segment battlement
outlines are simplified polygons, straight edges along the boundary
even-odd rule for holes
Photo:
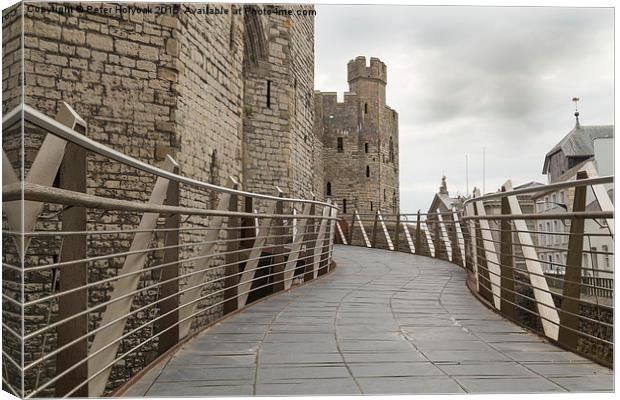
[[[385,64],[377,58],[373,57],[370,58],[370,66],[367,65],[365,56],[359,56],[348,62],[348,82],[350,83],[358,79],[373,79],[378,80],[385,84],[387,83],[387,69]]]
[[[321,103],[325,106],[349,105],[357,105],[357,93],[349,92],[343,92],[343,101],[338,101],[338,92],[324,92],[315,90],[315,99],[320,99]]]

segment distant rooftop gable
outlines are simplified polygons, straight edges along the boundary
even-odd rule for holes
[[[530,182],[517,186],[513,188],[515,190],[520,189],[524,189],[534,187],[544,186],[544,184],[539,182],[534,181],[530,181]]]
[[[547,174],[549,169],[549,164],[551,156],[558,152],[562,151],[566,157],[589,157],[594,155],[593,140],[597,138],[614,138],[614,125],[601,125],[583,126],[576,124],[575,128],[568,133],[563,139],[546,154],[543,170],[543,174]]]

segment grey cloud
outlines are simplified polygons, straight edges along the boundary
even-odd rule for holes
[[[470,188],[481,185],[481,152],[484,145],[487,153],[486,190],[494,190],[509,177],[517,184],[532,180],[545,181],[540,173],[544,154],[573,127],[571,96],[582,97],[580,108],[583,124],[608,124],[613,122],[613,9],[561,8],[377,6],[326,6],[317,6],[316,31],[316,83],[319,90],[346,90],[346,62],[359,55],[380,57],[388,66],[388,103],[400,113],[402,207],[405,212],[427,207],[444,171],[447,175],[450,190],[465,191],[464,156],[468,152],[470,160]]]

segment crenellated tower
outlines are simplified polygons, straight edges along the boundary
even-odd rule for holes
[[[398,114],[386,105],[387,66],[377,58],[370,58],[369,62],[362,56],[349,61],[347,65],[349,92],[345,93],[343,102],[338,102],[336,93],[328,92],[315,92],[315,128],[317,137],[322,138],[324,148],[325,182],[325,197],[333,199],[347,214],[358,208],[361,212],[373,212],[378,209],[386,213],[399,212]]]

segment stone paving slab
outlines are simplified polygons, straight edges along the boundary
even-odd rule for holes
[[[311,283],[255,304],[203,332],[146,374],[126,392],[125,396],[201,396],[406,394],[436,393],[529,393],[583,391],[611,391],[613,387],[613,371],[557,347],[515,325],[488,309],[470,294],[465,284],[466,272],[454,264],[415,255],[354,247],[336,246],[334,257],[339,267],[331,274]]]

